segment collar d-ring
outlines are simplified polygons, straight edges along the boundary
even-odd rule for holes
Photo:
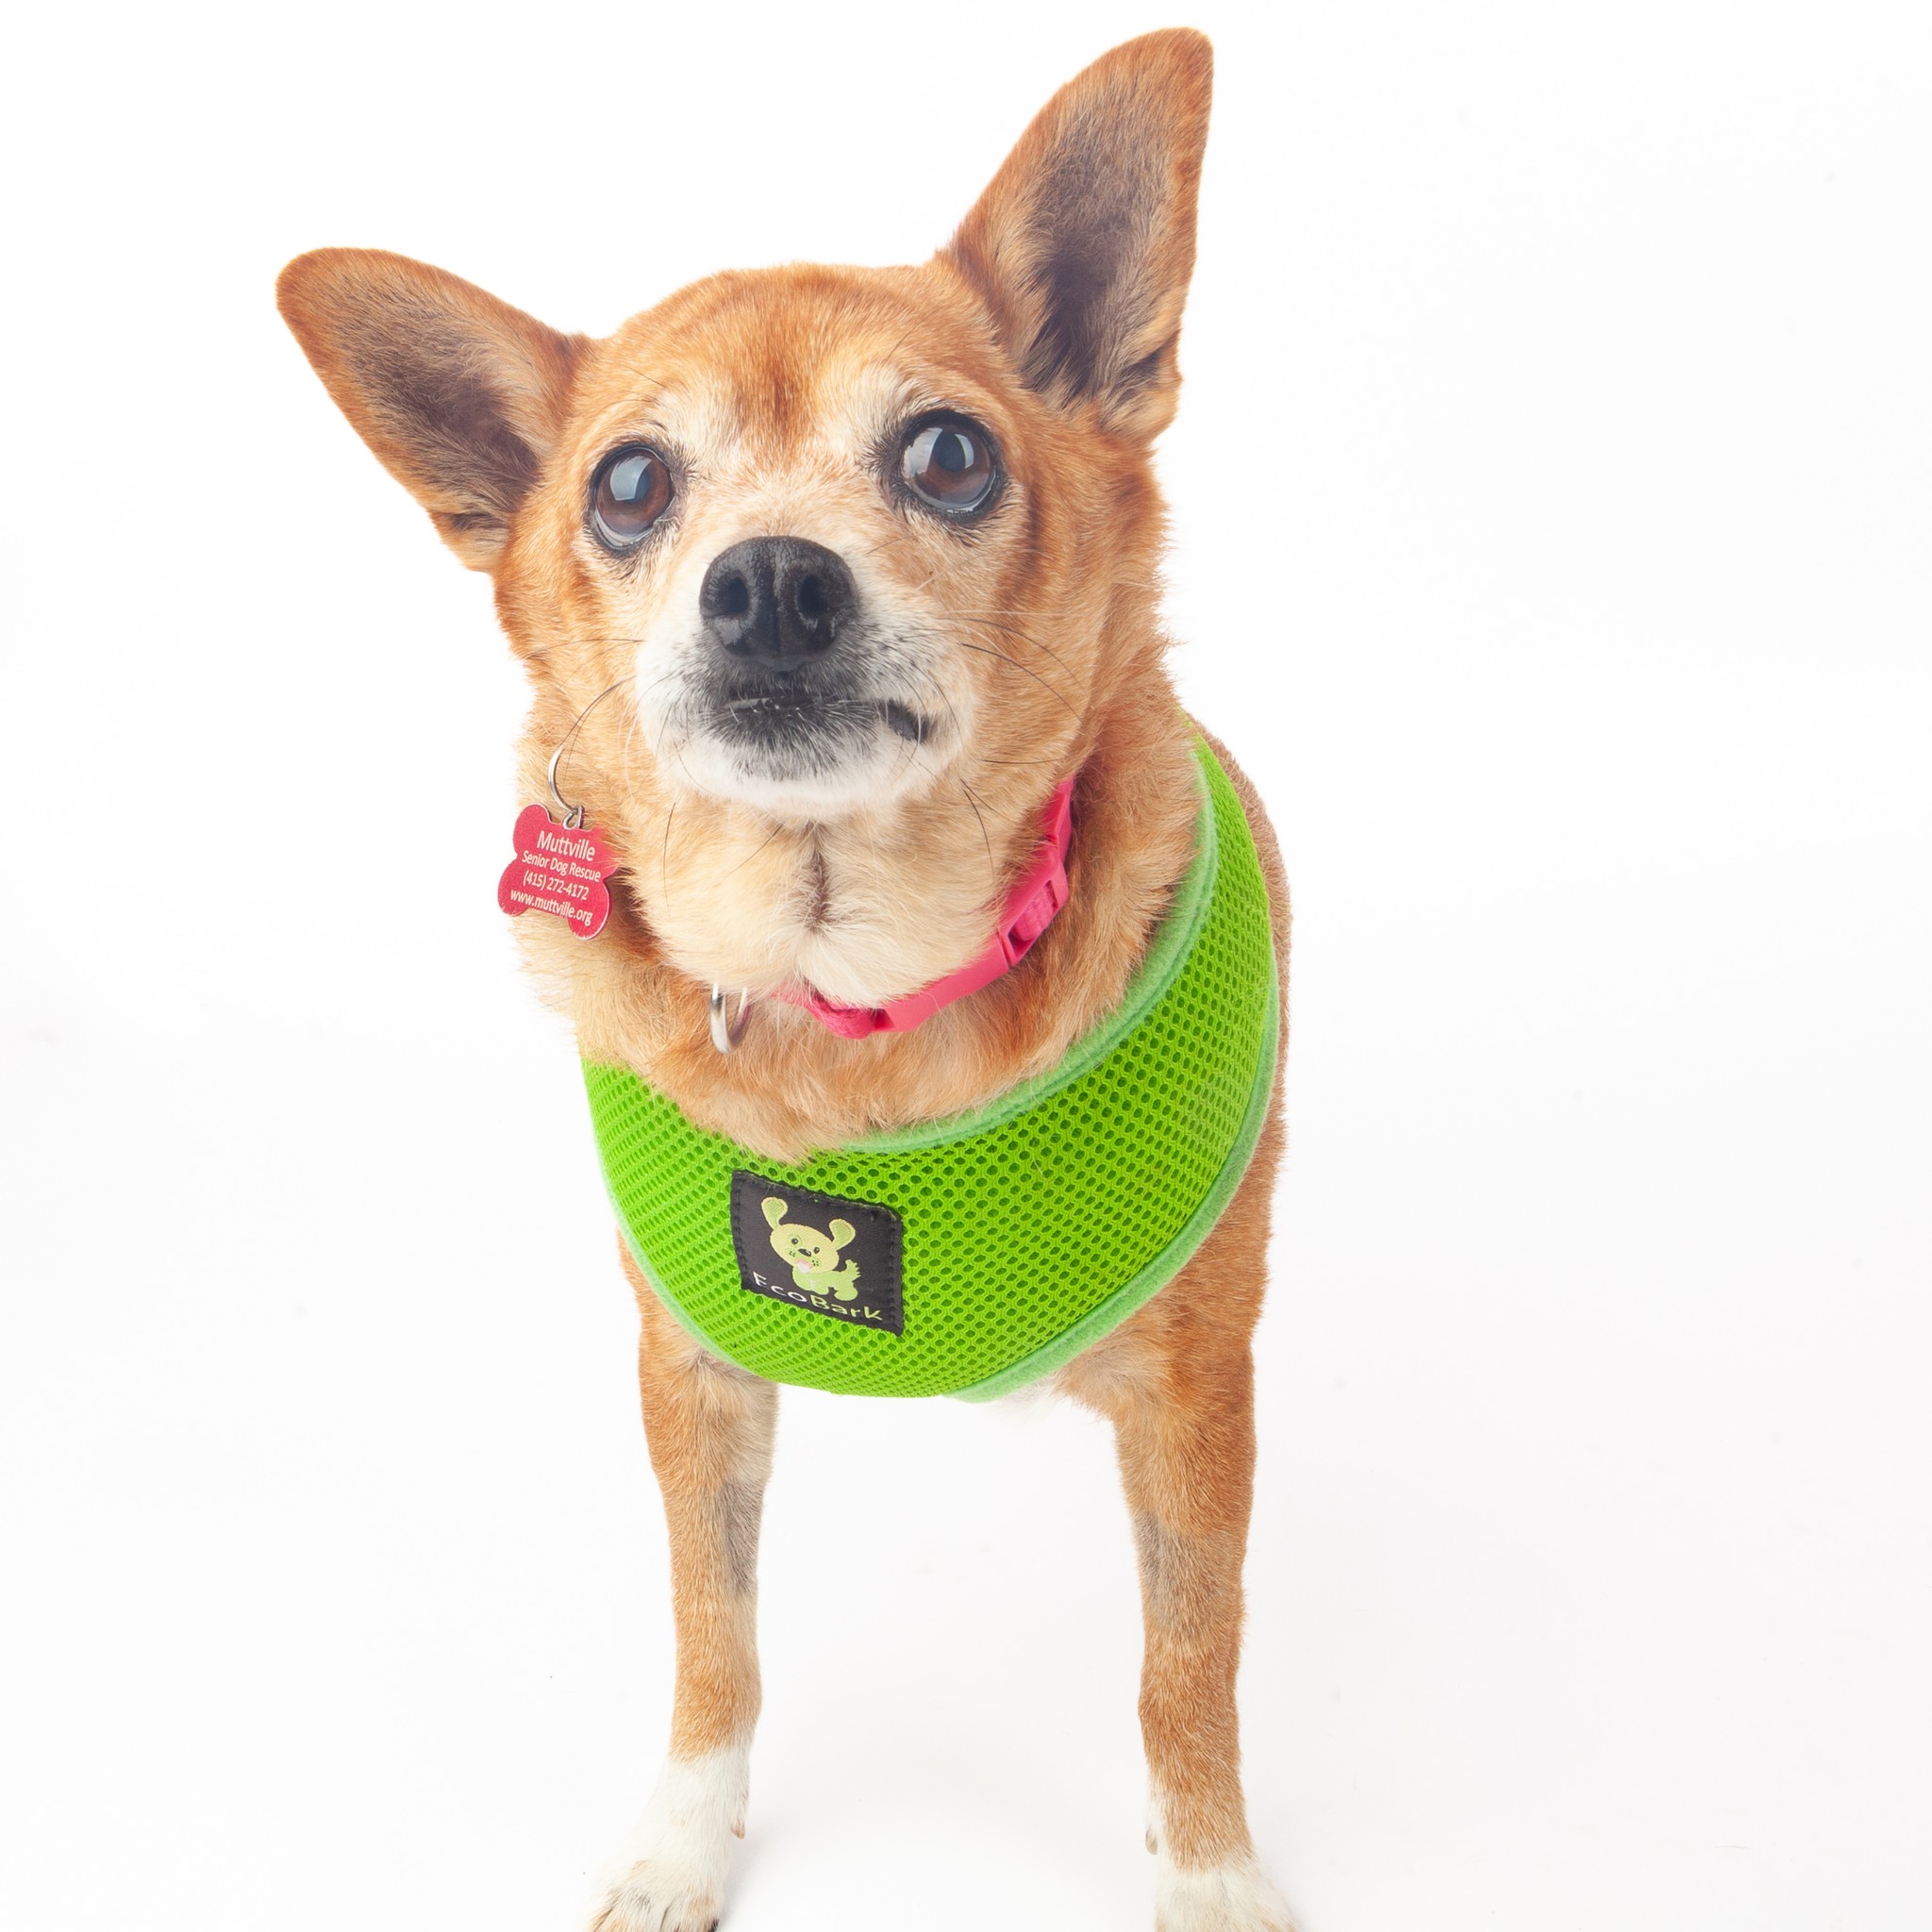
[[[709,994],[709,1032],[714,1048],[721,1053],[729,1053],[742,1037],[747,1021],[751,996],[748,989],[741,991],[735,1019],[727,1016],[727,995],[723,986],[713,983]]]

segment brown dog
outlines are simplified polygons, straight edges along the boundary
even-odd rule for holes
[[[1211,77],[1207,41],[1174,30],[1128,42],[1079,75],[1041,112],[947,247],[917,269],[793,268],[721,275],[676,293],[602,341],[558,334],[449,275],[386,253],[325,249],[292,261],[280,279],[280,309],[338,405],[466,563],[493,574],[499,616],[536,692],[521,762],[527,797],[542,799],[550,757],[568,741],[567,787],[620,858],[608,925],[588,944],[552,916],[518,920],[529,962],[571,1013],[586,1058],[628,1066],[692,1120],[778,1161],[984,1104],[1048,1067],[1120,1000],[1192,857],[1197,804],[1192,735],[1165,672],[1154,578],[1163,523],[1149,445],[1172,416]],[[1164,1932],[1281,1932],[1288,1914],[1254,1859],[1239,1777],[1235,1683],[1254,1453],[1250,1338],[1261,1294],[1250,1257],[1263,1251],[1281,1139],[1278,1075],[1265,1130],[1241,1189],[1175,1283],[1057,1374],[1056,1387],[1112,1418],[1140,1553],[1146,1640],[1141,1705]],[[776,1388],[708,1352],[668,1312],[625,1252],[641,1316],[642,1411],[669,1522],[677,1640],[674,1736],[634,1857],[596,1907],[606,1932],[704,1932],[715,1923],[760,1697],[754,1626],[756,1543],[775,1415]],[[870,1008],[941,980],[986,945],[1003,892],[1034,852],[1043,801],[1077,773],[1070,900],[1014,970],[907,1031],[844,1039],[801,1007],[760,998],[733,1051],[714,1046],[710,990],[811,987],[830,1001]],[[838,648],[852,682],[811,705],[776,688],[720,698],[717,665],[761,624],[769,650]],[[1229,765],[1265,866],[1285,986],[1288,893],[1265,817]]]

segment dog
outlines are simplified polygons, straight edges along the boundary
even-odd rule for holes
[[[277,284],[280,311],[336,403],[465,564],[492,575],[500,622],[534,689],[519,765],[534,842],[507,897],[527,964],[575,1024],[640,1317],[642,1414],[668,1520],[677,1634],[673,1739],[636,1845],[593,1908],[597,1932],[706,1932],[717,1923],[761,1694],[754,1632],[758,1532],[781,1378],[884,1392],[990,1392],[1033,1378],[1111,1420],[1138,1550],[1146,1635],[1141,1702],[1161,1932],[1286,1932],[1288,1911],[1254,1856],[1239,1772],[1235,1684],[1254,1459],[1252,1343],[1280,1147],[1289,902],[1277,844],[1251,785],[1177,706],[1155,606],[1164,516],[1150,445],[1173,416],[1212,77],[1208,42],[1174,29],[1120,45],[1067,85],[1035,119],[948,244],[918,268],[801,266],[720,274],[673,294],[603,341],[558,333],[447,273],[383,252],[325,248],[292,260]],[[934,1270],[947,1186],[899,1187],[950,1161],[979,1162],[961,1224],[977,1272],[955,1306]],[[1225,915],[1248,937],[1233,966],[1197,936]],[[1191,1087],[1162,1088],[1169,1059],[1219,1056]],[[1191,1008],[1174,991],[1200,971],[1222,975]],[[706,1246],[679,1258],[694,1214]],[[1002,1268],[1040,1292],[1002,1293]]]

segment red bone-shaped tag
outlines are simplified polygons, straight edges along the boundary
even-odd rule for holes
[[[513,834],[517,855],[500,877],[497,896],[500,908],[512,918],[533,908],[564,917],[574,934],[584,939],[594,937],[606,924],[611,905],[605,879],[621,864],[598,828],[559,824],[541,804],[531,804],[518,816]]]

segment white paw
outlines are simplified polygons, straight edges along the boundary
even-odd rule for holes
[[[1156,1854],[1156,1932],[1295,1932],[1286,1903],[1254,1859],[1202,1869],[1178,1869],[1162,1851]]]
[[[748,1751],[742,1747],[666,1763],[629,1847],[614,1865],[590,1919],[591,1932],[712,1932],[718,1923],[733,1839],[742,1834],[748,1785]]]

